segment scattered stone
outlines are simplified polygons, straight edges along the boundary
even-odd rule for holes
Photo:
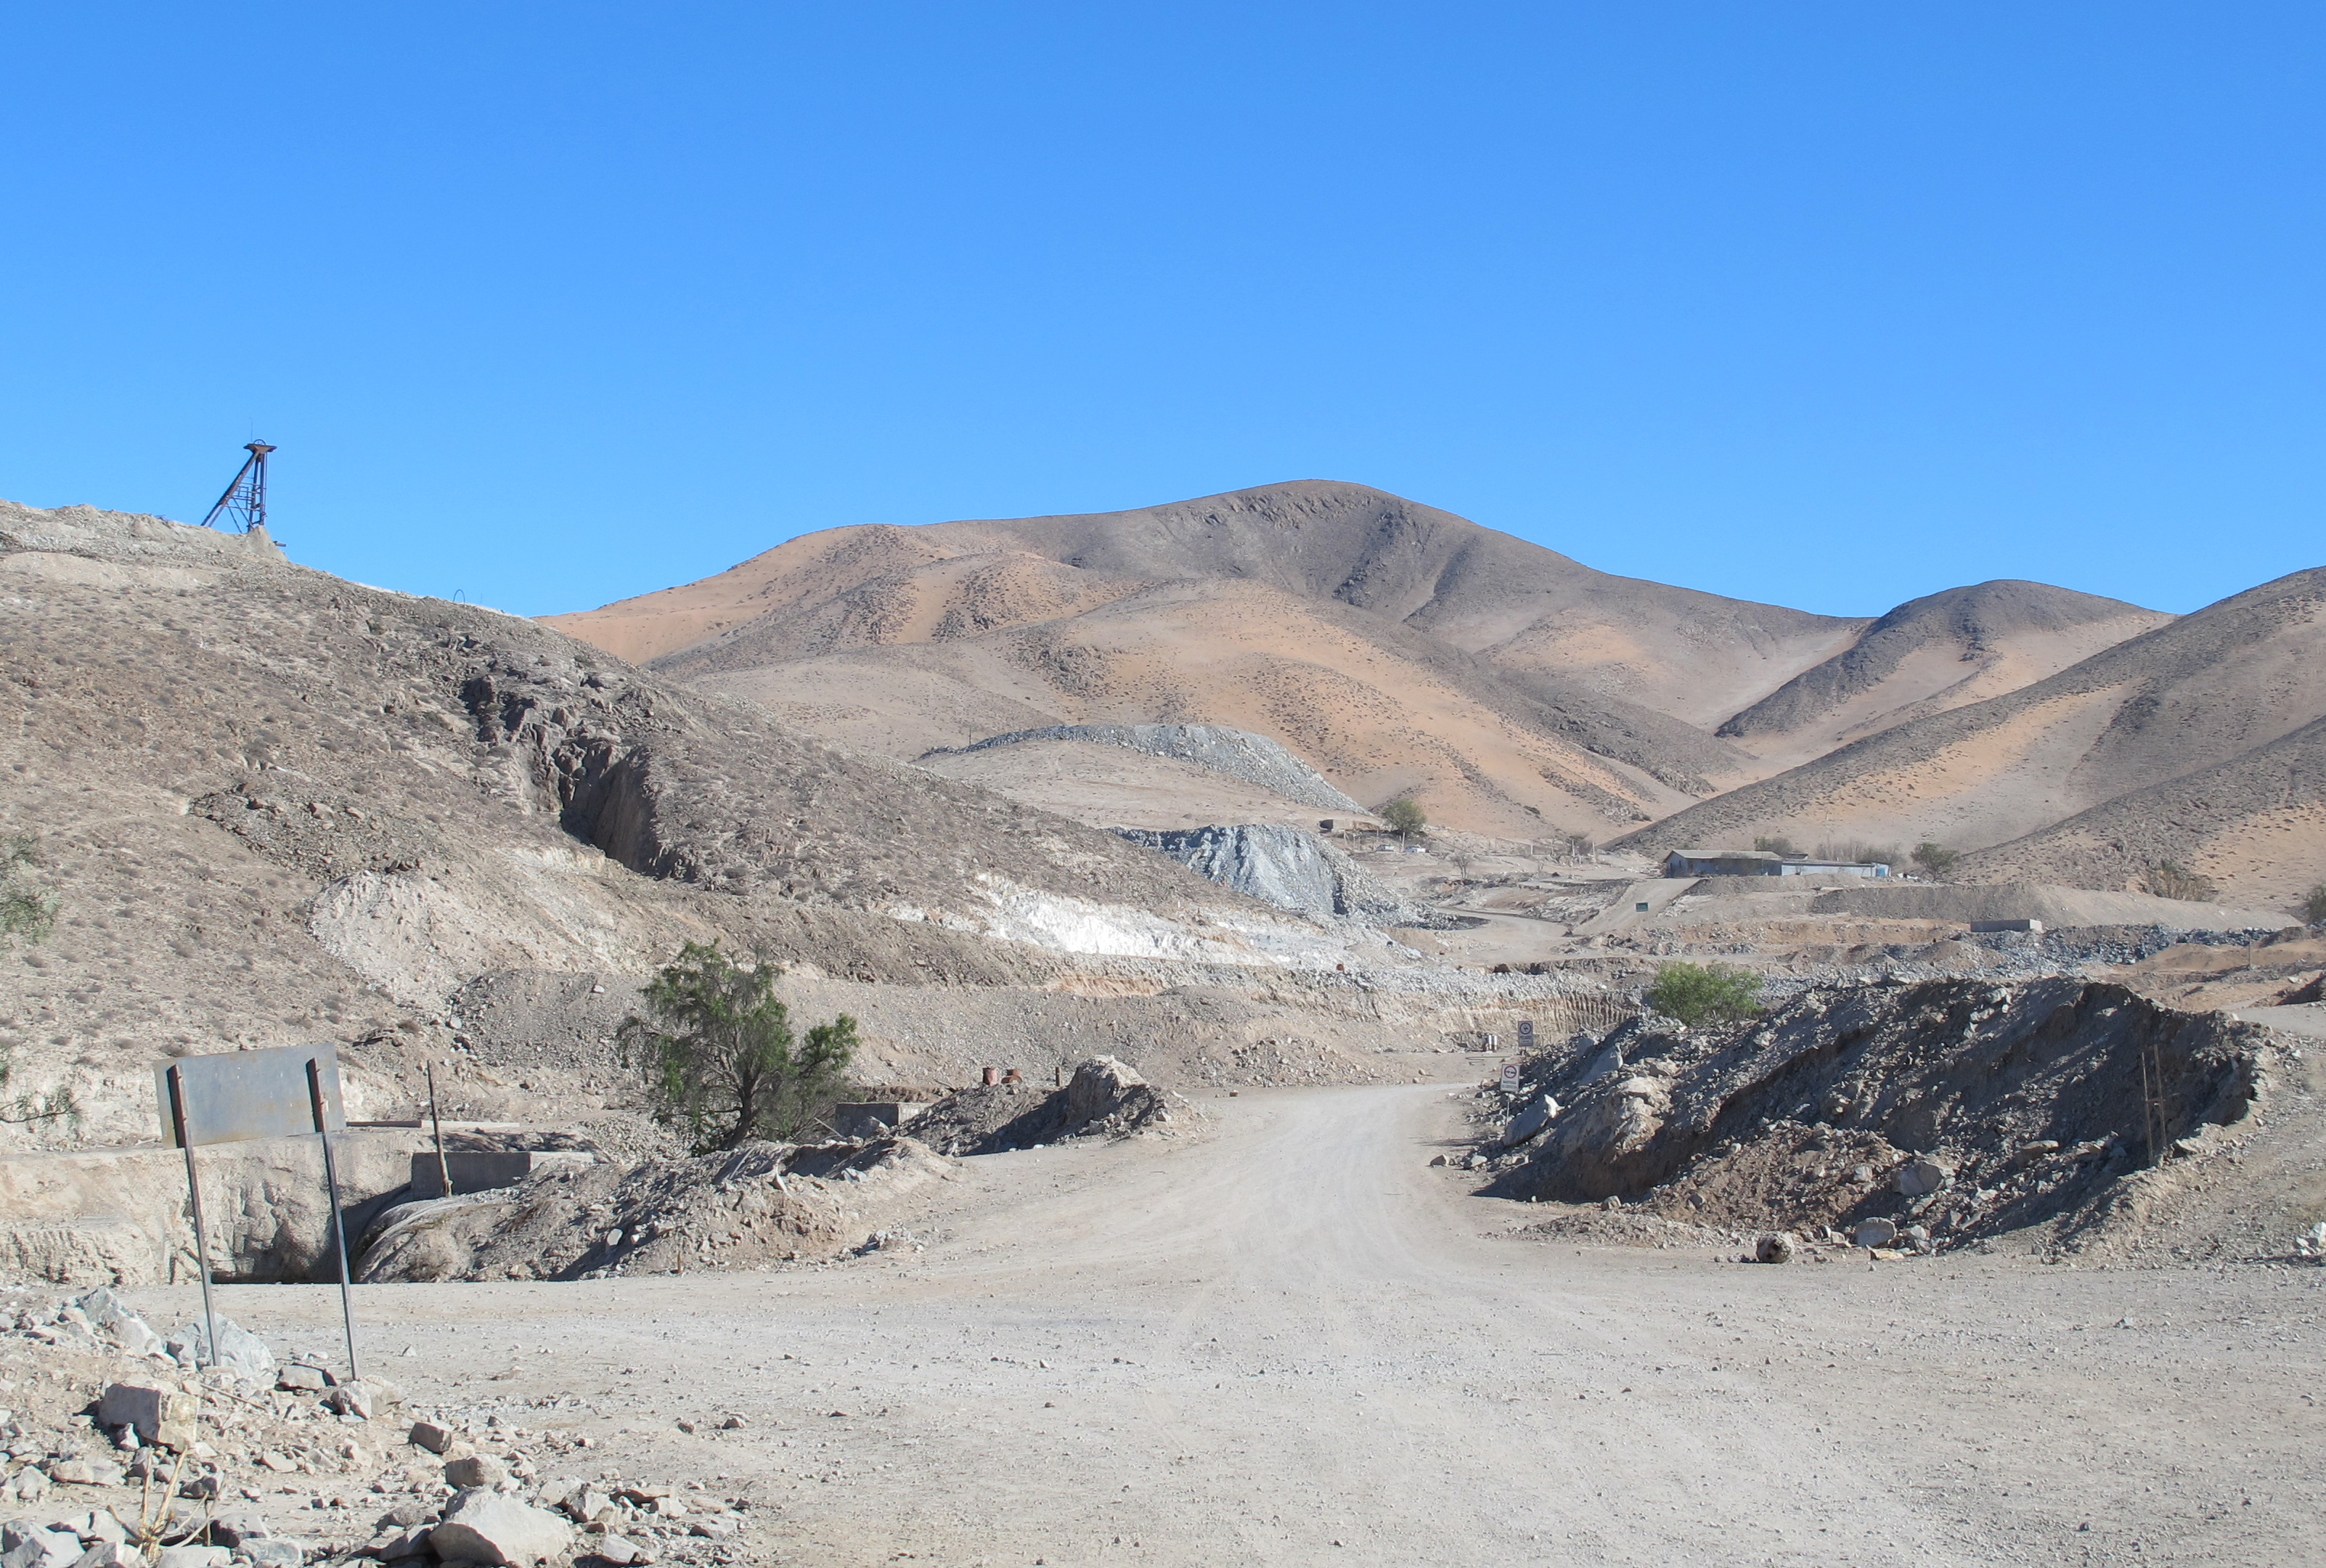
[[[1798,1254],[1799,1245],[1795,1238],[1789,1233],[1772,1232],[1761,1235],[1756,1241],[1755,1255],[1758,1262],[1764,1264],[1785,1264],[1793,1261]]]
[[[83,1554],[79,1538],[66,1532],[47,1530],[21,1520],[0,1528],[0,1568],[68,1568]]]
[[[454,1434],[450,1429],[435,1422],[423,1420],[415,1422],[409,1432],[406,1441],[429,1452],[442,1454],[454,1440]]]
[[[303,1543],[289,1539],[270,1537],[251,1542],[242,1548],[242,1554],[256,1568],[300,1568],[306,1559],[307,1548]]]
[[[1874,1217],[1861,1220],[1852,1232],[1852,1241],[1856,1246],[1870,1249],[1888,1248],[1896,1241],[1899,1232],[1894,1221],[1883,1218]]]
[[[572,1527],[554,1515],[491,1491],[479,1489],[459,1493],[446,1510],[443,1521],[430,1533],[430,1545],[439,1557],[448,1561],[463,1560],[491,1564],[528,1564],[555,1558],[565,1550],[572,1539]]]
[[[232,1554],[228,1548],[204,1545],[179,1545],[163,1548],[154,1561],[153,1568],[230,1568]]]
[[[263,1517],[253,1510],[235,1509],[215,1515],[210,1521],[209,1533],[214,1542],[237,1549],[257,1540],[270,1538],[271,1533]]]
[[[91,1546],[72,1562],[71,1568],[150,1568],[145,1556],[124,1542],[105,1541]]]
[[[1440,1154],[1432,1158],[1428,1163],[1431,1167],[1441,1167],[1448,1164],[1447,1155]]]
[[[56,1483],[109,1487],[121,1485],[125,1475],[123,1467],[111,1461],[78,1459],[53,1461],[47,1468],[51,1480]]]
[[[319,1393],[331,1386],[330,1375],[320,1368],[301,1365],[284,1367],[278,1373],[276,1387],[286,1391]]]
[[[631,1565],[649,1563],[653,1560],[644,1548],[618,1535],[607,1534],[594,1545],[593,1552],[596,1556],[617,1568],[628,1568]]]
[[[295,1461],[280,1451],[267,1450],[260,1454],[258,1462],[271,1471],[280,1474],[293,1473],[297,1468]]]
[[[739,1415],[730,1415],[720,1423],[721,1430],[740,1430],[748,1425],[747,1420]]]
[[[500,1461],[488,1455],[477,1454],[451,1461],[443,1468],[444,1480],[456,1489],[500,1488],[509,1480],[509,1471]]]

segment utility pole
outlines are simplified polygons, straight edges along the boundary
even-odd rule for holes
[[[203,526],[219,526],[222,517],[240,525],[237,531],[247,533],[265,525],[265,467],[267,455],[277,449],[260,441],[248,441],[244,449],[251,454],[230,484],[203,520]]]

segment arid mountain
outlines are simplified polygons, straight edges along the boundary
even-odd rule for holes
[[[1518,837],[1559,829],[1603,838],[1895,723],[2013,690],[2167,618],[2128,605],[2028,583],[1992,583],[1918,599],[1875,621],[1825,617],[1600,573],[1545,548],[1363,486],[1307,480],[1118,514],[833,530],[793,540],[719,576],[552,623],[670,674],[750,697],[801,726],[902,757],[1009,730],[1086,721],[1203,720],[1261,731],[1292,747],[1368,806],[1410,788],[1446,823]],[[1121,811],[1171,787],[1160,778],[1132,788]]]
[[[1232,1052],[1260,1037],[1333,1053],[1354,1009],[1291,1016],[1271,1000],[1289,982],[1326,991],[1414,961],[1382,937],[1305,922],[1234,893],[1145,848],[978,786],[791,729],[754,706],[643,673],[546,626],[485,609],[368,589],[284,561],[263,539],[82,507],[42,511],[0,503],[0,838],[29,847],[34,888],[59,900],[49,940],[0,942],[0,1053],[14,1062],[8,1095],[70,1090],[88,1113],[84,1138],[151,1137],[156,1054],[338,1040],[359,1115],[409,1111],[422,1057],[447,1062],[448,1113],[602,1118],[623,1086],[607,1039],[647,972],[690,939],[763,951],[786,966],[786,995],[807,1016],[861,1018],[871,1081],[959,1081],[1002,1040],[1041,1075],[1099,1041]],[[0,1147],[63,1129],[2,1124]]]
[[[1964,858],[1958,875],[1981,881],[2024,879],[2098,887],[2148,886],[2160,863],[2170,863],[2211,882],[2238,901],[2290,910],[2326,877],[2326,719],[2219,764],[2117,798],[2046,828]]]
[[[2021,689],[2173,617],[2126,603],[2033,582],[2004,580],[1947,590],[1902,604],[1866,628],[1845,651],[1799,675],[1720,726],[1717,731],[1774,768],[1797,765],[1898,724]]]
[[[1994,872],[2061,874],[2070,859],[2113,882],[2146,851],[2128,847],[2099,855],[2095,845],[2142,842],[2162,821],[2136,825],[2125,813],[2160,810],[2203,779],[2209,804],[2191,803],[2190,844],[2219,843],[2237,893],[2256,871],[2229,867],[2250,808],[2273,798],[2297,806],[2309,742],[2292,739],[2326,715],[2326,568],[2293,573],[2139,635],[2020,691],[1890,728],[1804,765],[1693,807],[1624,840],[1625,847],[1657,851],[1691,842],[1733,842],[1780,830],[1798,839],[1842,836],[1903,844],[1928,839],[1968,850],[2026,840],[2028,847],[1973,860]],[[2086,821],[2080,816],[2112,802],[2124,807]]]
[[[1503,834],[1571,829],[1598,835],[1668,812],[1754,765],[1702,728],[1843,645],[1863,625],[1598,573],[1555,552],[1364,487],[1304,481],[1115,515],[836,530],[794,540],[716,578],[551,623],[666,673],[751,697],[802,725],[903,757],[1002,731],[1065,722],[1198,719],[1256,730],[1282,741],[1366,804],[1416,789],[1442,821]]]

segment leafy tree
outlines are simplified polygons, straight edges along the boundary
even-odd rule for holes
[[[2216,896],[2217,887],[2211,879],[2189,870],[2168,859],[2151,864],[2145,877],[2148,891],[2158,896],[2185,901],[2210,902]]]
[[[2308,924],[2326,926],[2326,881],[2312,886],[2305,895],[2301,909]]]
[[[1950,873],[1958,858],[1958,852],[1932,841],[1926,840],[1917,845],[1912,854],[1912,862],[1919,867],[1933,880],[1944,880]]]
[[[1415,798],[1410,793],[1400,794],[1382,805],[1377,814],[1387,829],[1408,841],[1426,830],[1426,816]]]
[[[1782,857],[1793,857],[1801,853],[1788,836],[1782,835],[1755,836],[1753,844],[1754,849],[1760,852],[1773,853]]]
[[[819,1112],[844,1090],[846,1072],[858,1044],[855,1019],[843,1014],[795,1037],[786,1005],[773,992],[779,967],[763,953],[746,965],[734,962],[717,944],[690,943],[640,991],[647,1016],[626,1018],[619,1032],[628,1062],[639,1072],[659,1122],[685,1124],[699,1152],[732,1147],[755,1137],[796,1138]]]
[[[1701,966],[1681,960],[1661,964],[1644,998],[1656,1012],[1696,1029],[1709,1024],[1739,1023],[1756,1016],[1760,1010],[1761,979],[1750,970],[1717,963]]]

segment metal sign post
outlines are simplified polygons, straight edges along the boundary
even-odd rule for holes
[[[1521,1085],[1520,1069],[1516,1062],[1503,1063],[1501,1072],[1501,1089],[1504,1094],[1516,1094]]]
[[[173,1139],[183,1151],[189,1182],[192,1221],[194,1226],[207,1338],[206,1342],[211,1365],[217,1364],[217,1337],[206,1230],[191,1140],[187,1136],[183,1082],[178,1067],[172,1064],[163,1074]],[[201,1355],[196,1355],[197,1367],[201,1364]]]
[[[328,1126],[328,1108],[319,1062],[312,1056],[304,1064],[314,1129],[321,1145],[328,1192],[331,1207],[330,1229],[337,1256],[350,1378],[360,1378],[352,1324],[351,1293],[343,1214]]]
[[[1531,1052],[1535,1048],[1535,1026],[1532,1019],[1523,1019],[1518,1023],[1518,1045],[1521,1053]]]
[[[199,1146],[313,1134],[320,1137],[330,1203],[332,1240],[337,1248],[351,1376],[356,1374],[349,1269],[330,1134],[347,1127],[334,1045],[322,1044],[186,1057],[156,1069],[158,1099],[168,1106],[167,1136],[185,1155],[203,1292],[209,1360],[217,1365],[219,1353],[206,1229],[192,1152]]]

